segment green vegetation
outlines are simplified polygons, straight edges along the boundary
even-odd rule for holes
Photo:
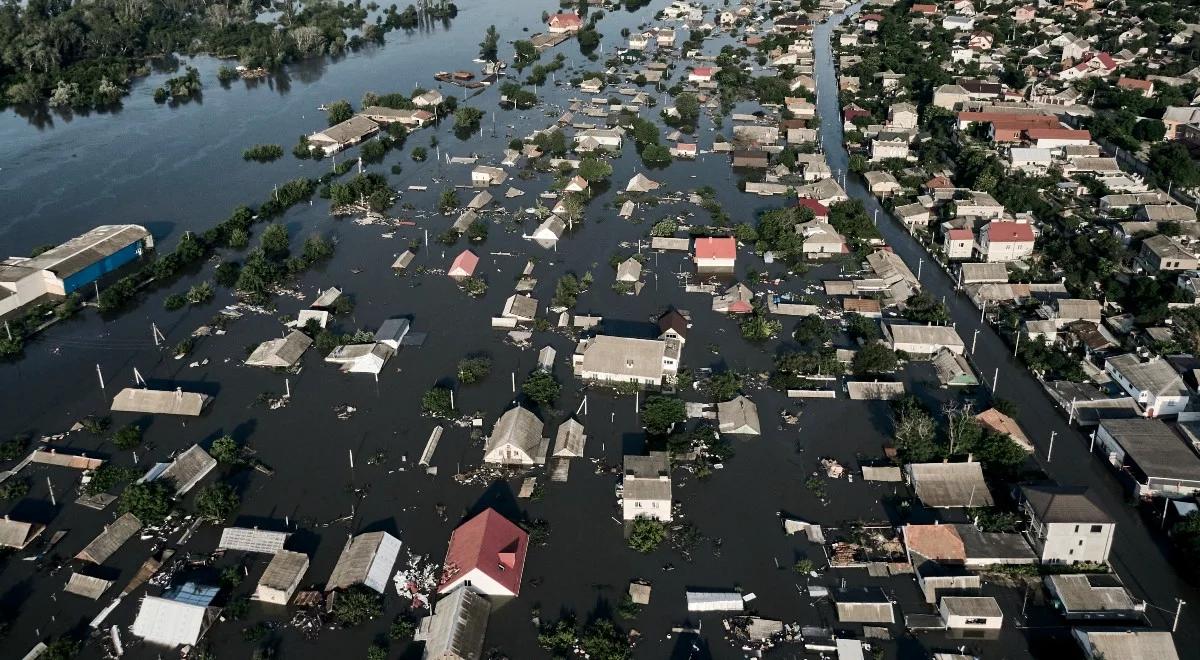
[[[892,420],[897,449],[905,462],[927,462],[937,457],[938,449],[935,441],[937,426],[933,418],[916,397],[909,395],[894,402],[892,408]]]
[[[9,501],[18,500],[24,497],[30,491],[30,480],[22,477],[11,478],[0,484],[0,501]]]
[[[29,441],[28,437],[23,435],[18,435],[9,440],[0,443],[0,461],[15,460],[24,456],[27,450]]]
[[[238,465],[244,462],[242,455],[242,449],[234,438],[228,434],[215,439],[208,453],[220,463],[228,465]]]
[[[510,81],[502,84],[500,88],[501,95],[510,103],[516,107],[524,109],[532,107],[538,103],[538,95],[533,91],[526,89],[516,82]]]
[[[457,377],[459,382],[463,384],[474,384],[480,382],[489,375],[492,364],[491,358],[484,356],[478,356],[461,359],[458,363],[457,368]]]
[[[284,152],[282,146],[274,144],[259,144],[247,149],[243,153],[243,159],[248,161],[253,160],[257,162],[270,162],[278,159],[282,157]]]
[[[170,78],[165,81],[162,86],[156,89],[153,97],[156,102],[163,103],[167,101],[180,102],[188,100],[192,97],[199,95],[202,87],[198,70],[188,65],[184,75]],[[56,100],[52,95],[52,101]]]
[[[237,509],[240,505],[240,499],[235,490],[230,485],[222,483],[215,483],[204,487],[199,493],[196,499],[196,507],[198,516],[206,521],[214,523],[220,523],[228,519]]]
[[[836,356],[836,349],[829,347],[823,347],[804,352],[794,351],[778,354],[775,359],[775,368],[768,381],[772,387],[785,392],[790,389],[811,389],[817,381],[807,378],[811,376],[836,376],[842,373],[843,368]]]
[[[495,62],[498,58],[498,45],[500,36],[494,25],[490,25],[487,29],[484,39],[480,44],[480,49],[479,53],[480,59],[490,62]]]
[[[794,340],[803,345],[810,346],[823,345],[831,340],[832,333],[827,323],[818,315],[809,315],[802,318],[797,324],[793,334]]]
[[[454,112],[454,126],[457,131],[468,131],[479,127],[480,121],[483,115],[482,110],[468,106],[461,106]]]
[[[657,549],[666,538],[666,527],[662,522],[649,518],[638,518],[632,522],[628,543],[630,548],[640,553],[647,554]]]
[[[731,371],[724,371],[715,374],[704,383],[705,388],[714,401],[726,401],[735,397],[739,392],[742,386],[742,379],[740,375]]]
[[[782,329],[782,322],[769,316],[764,308],[757,304],[751,313],[742,315],[739,320],[739,326],[743,337],[752,342],[761,342],[778,336]]]
[[[135,424],[130,424],[120,429],[112,436],[111,440],[118,449],[125,450],[135,449],[142,444],[142,430]]]
[[[352,627],[360,625],[377,618],[383,614],[383,602],[381,596],[368,588],[360,586],[354,586],[339,593],[333,607],[333,619],[343,627]]]
[[[451,389],[443,386],[436,386],[425,392],[422,398],[422,408],[423,412],[435,417],[450,418],[454,417],[455,412],[451,403],[452,399]]]
[[[118,513],[132,513],[145,525],[157,525],[162,523],[171,512],[170,492],[165,484],[159,481],[141,483],[134,483],[126,487],[118,502]]]
[[[609,178],[613,172],[613,168],[611,164],[604,160],[594,157],[589,156],[582,160],[578,171],[579,176],[591,183],[595,183]]]
[[[550,372],[540,369],[533,372],[522,385],[522,393],[531,400],[541,405],[551,405],[558,396],[561,389],[561,386]]]
[[[945,303],[935,298],[925,290],[914,294],[908,298],[903,314],[905,318],[916,323],[942,325],[950,324],[950,316]]]
[[[332,183],[329,187],[329,197],[334,204],[339,206],[359,204],[365,203],[370,210],[377,213],[381,213],[391,208],[394,203],[395,194],[384,175],[373,172],[359,174],[343,183],[338,182]]]
[[[670,431],[673,425],[684,422],[686,418],[686,408],[683,401],[675,397],[664,395],[651,395],[646,399],[642,412],[642,422],[647,432],[653,435],[664,435]]]
[[[112,462],[107,462],[92,473],[91,478],[84,488],[85,494],[92,495],[109,492],[115,488],[132,482],[142,475],[142,471],[132,467],[115,466]]]
[[[570,272],[560,277],[556,284],[554,297],[551,304],[556,307],[572,308],[577,304],[578,295],[582,292],[578,278]]]
[[[870,341],[856,352],[851,363],[851,371],[858,376],[879,375],[894,372],[897,367],[897,357],[896,352],[884,344],[877,341]]]
[[[344,122],[352,118],[354,114],[353,108],[347,100],[342,99],[326,105],[327,124],[331,126]]]

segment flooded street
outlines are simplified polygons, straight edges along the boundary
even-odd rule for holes
[[[328,201],[316,197],[283,215],[295,250],[306,235],[320,233],[338,242],[333,259],[298,279],[304,300],[280,296],[276,314],[248,315],[232,323],[227,334],[201,338],[185,360],[172,359],[170,350],[234,299],[225,288],[208,304],[167,313],[163,299],[213,275],[215,260],[169,286],[149,289],[135,308],[109,320],[90,309],[28,343],[24,360],[0,366],[0,438],[60,434],[88,415],[105,415],[117,390],[135,384],[134,369],[153,387],[182,388],[215,396],[211,410],[196,420],[113,414],[114,428],[135,421],[144,427],[148,449],[135,456],[81,430],[55,444],[144,468],[188,447],[230,433],[275,471],[271,477],[248,469],[231,474],[243,502],[233,524],[293,531],[288,546],[313,560],[300,588],[324,584],[348,535],[388,530],[410,551],[440,563],[452,528],[488,505],[514,520],[547,520],[548,544],[531,548],[520,597],[493,610],[486,644],[516,660],[547,657],[537,644],[536,611],[544,623],[571,613],[581,621],[614,612],[631,578],[653,583],[653,599],[635,619],[616,622],[642,634],[635,658],[742,658],[744,653],[723,638],[719,615],[686,617],[685,588],[739,589],[757,596],[748,606],[762,616],[814,626],[836,625],[831,603],[808,598],[806,585],[881,585],[908,611],[926,611],[912,580],[870,577],[862,569],[805,576],[791,570],[798,558],[826,562],[820,546],[782,532],[781,512],[835,529],[854,521],[895,522],[903,485],[828,480],[826,502],[803,485],[825,456],[850,466],[879,453],[891,434],[888,404],[837,399],[800,403],[762,385],[747,386],[762,419],[762,437],[734,441],[736,456],[705,481],[677,470],[674,496],[703,537],[689,561],[665,546],[646,556],[626,547],[614,491],[623,454],[645,449],[634,397],[584,389],[570,371],[574,340],[559,331],[536,332],[529,348],[515,347],[491,326],[531,255],[543,315],[560,275],[592,273],[595,283],[579,297],[576,313],[602,315],[612,334],[657,336],[652,319],[672,305],[691,311],[694,324],[683,352],[683,366],[765,374],[790,340],[751,345],[742,339],[735,320],[711,310],[710,295],[685,293],[683,277],[694,265],[679,253],[650,254],[640,296],[617,295],[610,258],[647,250],[647,231],[657,219],[691,215],[705,223],[707,212],[691,202],[641,204],[632,220],[619,218],[614,199],[639,171],[661,183],[664,198],[711,185],[735,225],[785,201],[740,193],[726,154],[712,153],[649,171],[630,144],[613,163],[612,183],[589,201],[583,224],[548,251],[520,238],[537,224],[524,212],[553,181],[552,174],[516,177],[491,191],[504,211],[491,216],[489,237],[474,248],[489,289],[481,299],[469,298],[441,273],[468,243],[446,247],[432,240],[455,220],[435,211],[443,187],[469,185],[471,165],[411,161],[409,151],[436,136],[442,157],[478,154],[481,164],[497,165],[508,142],[549,125],[579,95],[564,80],[604,65],[587,60],[570,40],[541,56],[568,55],[558,82],[537,90],[545,103],[528,111],[500,109],[497,84],[464,101],[486,112],[482,133],[460,141],[450,122],[410,134],[407,145],[375,166],[403,196],[389,213],[416,223],[395,229],[330,218]],[[279,143],[289,152],[297,137],[325,126],[321,103],[422,86],[462,97],[465,90],[433,81],[434,71],[471,68],[486,26],[495,23],[503,42],[529,38],[545,6],[525,0],[503,4],[465,0],[451,25],[389,34],[386,46],[291,68],[277,78],[222,89],[216,81],[217,60],[194,58],[205,84],[203,99],[174,108],[156,105],[150,95],[167,72],[136,82],[121,111],[75,117],[0,115],[0,251],[18,255],[111,221],[143,224],[167,250],[187,231],[204,231],[242,204],[261,204],[276,183],[323,174],[331,161],[244,162],[240,152],[255,143]],[[481,463],[483,440],[466,428],[447,427],[428,475],[415,464],[436,421],[420,415],[420,397],[432,385],[452,382],[458,359],[481,352],[493,358],[492,373],[482,384],[455,386],[457,409],[480,413],[489,432],[546,344],[558,351],[553,373],[564,386],[555,410],[540,410],[548,436],[587,399],[585,460],[574,460],[567,484],[547,481],[540,500],[516,499],[521,480],[456,484],[452,477]],[[988,380],[999,367],[998,395],[1016,402],[1042,461],[1051,429],[1060,437],[1047,472],[1065,482],[1090,484],[1120,524],[1114,560],[1135,591],[1161,607],[1200,597],[1178,582],[1132,508],[1123,505],[1119,486],[990,329],[983,331],[973,361]],[[338,331],[374,330],[387,318],[407,316],[426,343],[402,348],[378,377],[342,374],[310,350],[298,376],[242,366],[249,348],[280,333],[279,317],[292,318],[328,286],[338,286],[356,302],[352,315],[338,319]],[[71,572],[8,557],[0,574],[0,611],[11,620],[0,657],[20,657],[40,639],[84,628],[118,589],[93,602],[60,591]],[[77,472],[42,466],[27,468],[34,488],[10,515],[70,531],[55,550],[64,565],[114,515],[76,505]],[[280,658],[360,657],[405,607],[390,586],[385,616],[355,629],[323,630],[314,640],[285,625],[270,633]],[[821,139],[831,170],[847,170],[829,39],[837,17],[814,29]],[[288,621],[284,610],[254,602],[245,620],[220,622],[205,639],[217,658],[249,657],[257,643],[244,640],[240,630],[259,621]],[[926,262],[922,283],[947,303],[964,338],[978,326],[978,315],[945,274]],[[649,22],[663,2],[633,12],[609,11],[599,24],[606,50],[623,43],[620,31]],[[1006,627],[984,657],[1026,657],[1042,634]],[[134,538],[104,568],[123,586],[149,553],[151,542]],[[889,657],[918,658],[962,644],[932,636],[885,642]],[[887,240],[916,270],[920,247],[880,210],[879,227]],[[776,287],[800,293],[838,272],[825,265]],[[180,551],[205,554],[216,546],[220,528],[207,524]],[[1200,629],[1193,607],[1180,623],[1179,647],[1195,646]],[[403,278],[390,269],[394,258],[430,234]],[[124,629],[136,614],[139,591],[107,617]],[[706,114],[696,138],[708,150],[716,131],[732,135],[731,121],[716,130]],[[251,592],[268,559],[260,556],[235,594]],[[737,268],[783,273],[744,250]],[[390,657],[420,658],[420,644],[392,643]],[[1021,608],[1020,595],[988,587],[1009,612]],[[877,206],[855,177],[846,186],[872,212]],[[171,657],[154,647],[135,645],[125,658]],[[289,405],[273,411],[259,401],[289,391]],[[784,645],[766,657],[799,658],[803,648]],[[714,35],[704,46],[711,53],[732,38]],[[508,184],[525,191],[523,198],[503,199]],[[798,425],[784,425],[782,413],[800,414]],[[82,657],[100,657],[100,648],[89,644]],[[152,323],[166,336],[156,348]],[[700,626],[700,635],[668,632]],[[782,317],[789,338],[796,318]]]

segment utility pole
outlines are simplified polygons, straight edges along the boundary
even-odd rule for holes
[[[156,324],[152,322],[152,335],[154,339],[156,347],[158,347],[162,344],[160,343],[165,341],[165,337],[158,328]]]
[[[917,279],[920,280],[923,267],[923,258],[919,258],[918,268]]]
[[[1051,463],[1054,442],[1056,435],[1056,431],[1052,431],[1051,433],[1047,456],[1047,463]]]
[[[979,329],[975,329],[974,332],[971,347],[971,352],[973,356],[976,349],[976,345],[977,337],[980,331]]]
[[[998,377],[998,372],[999,370],[997,366],[994,372],[992,387],[992,394],[995,394],[997,385]]]
[[[9,323],[6,319],[4,323],[8,339],[10,342],[13,338],[13,336],[10,328]]]
[[[984,319],[986,308],[987,303],[984,299],[982,306],[981,304],[980,324],[984,324]]]
[[[1177,608],[1172,628],[1173,634],[1177,629],[1178,623],[1180,618],[1182,607],[1187,603],[1184,600],[1177,598]]]
[[[105,385],[101,369],[99,364],[96,364],[96,370],[99,380],[102,391],[105,390]]]
[[[1021,334],[1018,330],[1016,337],[1014,347],[1014,351],[1013,356],[1017,358],[1020,341],[1021,336],[1022,332]]]
[[[1165,528],[1165,522],[1168,510],[1169,503],[1171,501],[1169,497],[1164,497],[1164,506],[1161,519],[1160,526],[1160,530]]]

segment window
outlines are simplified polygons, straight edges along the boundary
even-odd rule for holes
[[[964,621],[964,625],[987,625],[987,618],[969,618]]]
[[[1080,525],[1076,525],[1074,529],[1075,534],[1080,532]]]
[[[1103,525],[1093,525],[1090,530],[1092,534],[1102,533],[1103,529]]]

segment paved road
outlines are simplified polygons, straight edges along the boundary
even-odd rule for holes
[[[1035,378],[1012,357],[1010,348],[992,329],[980,323],[980,313],[967,298],[956,293],[953,280],[929,258],[921,245],[876,201],[857,176],[850,175],[844,184],[849,195],[864,202],[869,215],[878,213],[879,230],[890,246],[917,273],[919,261],[924,260],[921,283],[936,298],[944,298],[959,333],[970,347],[975,329],[980,330],[972,359],[982,377],[990,384],[995,373],[999,374],[995,395],[1014,402],[1019,408],[1018,420],[1037,448],[1036,457],[1041,467],[1061,484],[1088,485],[1105,510],[1116,519],[1118,526],[1111,562],[1131,590],[1155,607],[1148,608],[1154,627],[1170,629],[1178,597],[1192,604],[1184,609],[1175,638],[1182,657],[1195,656],[1183,650],[1200,645],[1200,592],[1182,581],[1177,572],[1168,564],[1163,545],[1155,540],[1125,496],[1111,469],[1099,457],[1090,455],[1086,436],[1072,427]],[[814,29],[814,41],[821,142],[831,169],[839,176],[847,171],[848,155],[844,147],[835,68],[830,43],[832,28],[860,10],[861,1]],[[1052,431],[1057,433],[1051,461],[1046,460]]]

